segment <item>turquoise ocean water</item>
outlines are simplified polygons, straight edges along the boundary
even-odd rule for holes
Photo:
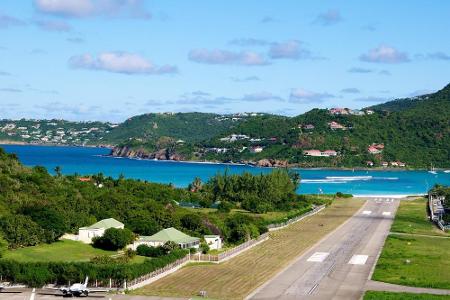
[[[93,174],[101,172],[108,176],[117,177],[121,174],[128,178],[140,179],[160,183],[171,183],[180,187],[185,187],[197,176],[205,181],[218,172],[224,172],[227,168],[229,173],[241,173],[247,171],[255,174],[271,172],[271,169],[242,166],[218,164],[191,163],[164,161],[134,160],[134,159],[103,157],[109,153],[109,149],[93,148],[67,147],[2,145],[8,153],[16,153],[22,163],[28,166],[40,165],[46,167],[52,174],[55,166],[61,166],[63,174]],[[436,175],[425,171],[370,171],[298,169],[301,175],[302,182],[298,192],[303,194],[330,193],[342,192],[357,195],[408,195],[424,193],[436,183],[450,185],[450,174],[439,170]]]

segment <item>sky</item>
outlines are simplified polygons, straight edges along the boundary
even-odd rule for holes
[[[397,98],[414,96],[439,90],[450,82],[450,1],[442,0],[430,1],[307,1],[289,0],[279,1],[257,0],[236,1],[114,0],[5,0],[0,2],[0,118],[54,118],[81,121],[94,120],[120,122],[134,115],[155,112],[189,112],[193,111],[223,113],[248,112],[263,112],[293,116],[317,107],[321,108],[340,107],[361,108]]]

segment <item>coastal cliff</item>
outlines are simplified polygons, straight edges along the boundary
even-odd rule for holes
[[[126,146],[119,146],[112,148],[110,156],[117,157],[148,159],[179,161],[190,161],[187,159],[178,153],[171,151],[166,148],[151,152],[143,148],[133,148]],[[290,166],[286,160],[270,159],[263,159],[256,161],[240,161],[235,163],[250,165],[260,167],[280,167],[284,168]],[[210,161],[212,162],[233,163],[228,161]]]
[[[180,161],[184,159],[180,154],[174,153],[170,151],[166,148],[158,150],[153,152],[140,148],[135,149],[130,147],[124,146],[116,146],[111,151],[110,156],[119,157],[135,158],[146,159],[167,160]]]

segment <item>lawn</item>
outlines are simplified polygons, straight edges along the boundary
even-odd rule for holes
[[[427,215],[427,200],[424,198],[420,198],[416,200],[406,201],[402,201],[400,205],[394,222],[391,228],[391,232],[396,232],[414,234],[436,235],[443,236],[450,236],[449,234],[442,231],[437,228],[429,219]]]
[[[424,294],[402,293],[387,292],[371,291],[367,291],[364,296],[363,300],[439,300],[450,299],[450,295],[440,295]]]
[[[132,292],[133,294],[148,295],[191,297],[197,295],[202,290],[206,290],[209,297],[221,299],[241,299],[272,277],[297,257],[327,234],[331,232],[356,212],[364,202],[356,199],[336,200],[330,207],[329,207],[316,215],[293,224],[283,229],[270,233],[271,238],[264,242],[228,261],[221,264],[207,265],[194,265],[186,267],[145,287]]]
[[[36,246],[17,249],[18,250],[9,250],[4,254],[4,258],[20,261],[37,262],[60,261],[89,261],[90,258],[101,255],[115,255],[117,252],[103,250],[94,248],[90,245],[76,241],[68,240],[62,240],[51,244],[44,244]]]
[[[387,239],[383,250],[374,273],[372,279],[380,281],[403,285],[421,287],[450,289],[450,238],[427,237],[417,236],[402,236],[390,235]]]

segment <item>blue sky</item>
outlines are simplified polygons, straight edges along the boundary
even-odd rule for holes
[[[0,2],[0,118],[63,118],[73,120],[121,121],[133,115],[150,112],[179,111],[195,111],[224,113],[256,111],[290,115],[297,115],[313,108],[341,106],[358,108],[393,99],[438,90],[450,82],[450,40],[447,35],[450,24],[450,2],[442,0],[429,5],[428,1],[347,1],[198,1],[80,0],[24,0]]]

